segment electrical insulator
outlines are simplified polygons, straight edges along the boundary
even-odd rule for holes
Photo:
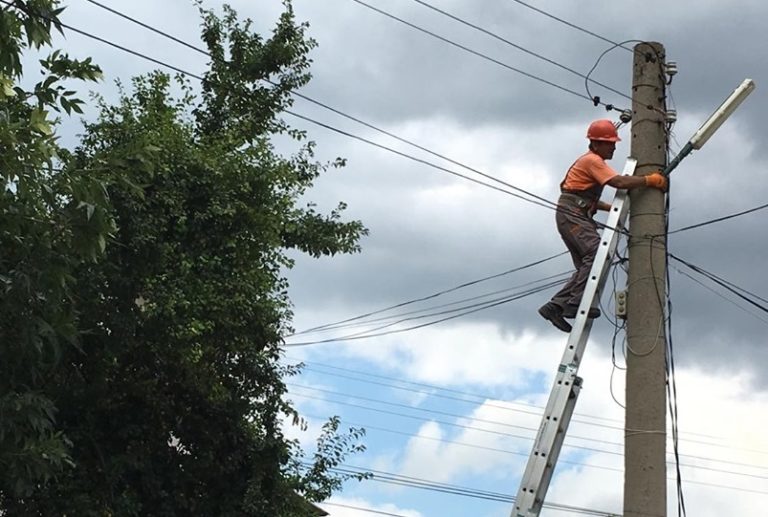
[[[669,124],[674,124],[677,120],[677,111],[673,109],[668,109],[666,112],[666,122]]]
[[[632,121],[632,112],[630,109],[626,109],[621,112],[621,113],[619,117],[622,123],[627,124]]]
[[[677,74],[678,70],[677,63],[674,61],[669,61],[665,63],[665,70],[666,74],[670,77],[670,79],[675,75]]]
[[[627,315],[627,291],[617,291],[615,294],[615,300],[616,316],[619,318],[626,319]]]

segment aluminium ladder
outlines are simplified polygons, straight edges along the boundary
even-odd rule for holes
[[[538,517],[544,501],[582,384],[582,379],[576,376],[591,329],[592,321],[586,317],[588,310],[594,305],[599,305],[600,294],[605,283],[617,246],[620,233],[626,219],[629,205],[627,190],[617,190],[600,239],[600,244],[585,289],[550,395],[517,495],[511,517]],[[629,157],[624,167],[622,175],[633,175],[637,163],[636,159]]]

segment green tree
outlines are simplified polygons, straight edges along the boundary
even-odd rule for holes
[[[333,417],[325,426],[314,457],[306,463],[298,444],[284,437],[283,420],[301,420],[285,396],[284,378],[297,370],[279,365],[283,335],[290,332],[291,310],[283,269],[293,265],[287,250],[296,249],[317,257],[359,251],[358,239],[367,232],[359,221],[342,221],[343,203],[327,215],[299,202],[321,172],[343,165],[343,159],[324,165],[314,159],[314,143],[282,121],[279,114],[291,103],[290,93],[310,80],[308,53],[315,43],[305,35],[306,25],[298,25],[288,2],[270,38],[262,39],[227,6],[222,17],[201,8],[204,39],[213,57],[199,96],[184,80],[156,72],[136,79],[115,106],[99,101],[99,120],[86,125],[81,144],[68,158],[68,168],[89,171],[93,181],[107,186],[114,227],[102,260],[78,263],[70,297],[78,314],[79,346],[63,349],[59,367],[48,374],[45,390],[58,411],[57,423],[70,442],[73,467],[25,498],[6,498],[3,507],[13,515],[244,515],[290,517],[307,515],[299,495],[316,502],[328,497],[344,480],[331,472],[347,454],[361,451],[361,429],[339,434],[339,420]],[[271,139],[280,134],[296,141],[297,151],[287,158],[276,153]],[[180,85],[181,94],[172,96],[173,84]]]
[[[61,357],[78,346],[77,313],[73,298],[74,272],[81,264],[95,260],[101,253],[112,224],[107,212],[104,185],[80,170],[67,167],[67,155],[58,145],[55,133],[58,113],[81,112],[82,101],[64,85],[72,80],[94,81],[100,76],[100,70],[87,59],[79,62],[56,50],[39,60],[40,81],[25,88],[22,83],[22,55],[27,50],[41,51],[50,46],[51,27],[58,27],[57,18],[62,9],[52,0],[16,1],[11,8],[5,4],[0,10],[0,358],[0,495],[22,498],[61,472],[70,463],[67,438],[56,424],[56,408],[47,389]],[[32,10],[45,16],[30,15]]]

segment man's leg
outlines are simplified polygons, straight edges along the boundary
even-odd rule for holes
[[[582,251],[570,234],[573,231],[578,231],[579,222],[578,217],[574,217],[573,208],[558,206],[556,214],[556,222],[558,230],[570,254],[576,270],[565,285],[552,297],[550,301],[539,309],[540,315],[551,322],[555,327],[565,332],[570,332],[573,328],[564,318],[563,312],[566,307],[579,280],[579,274],[582,264]]]
[[[577,309],[581,301],[599,245],[600,239],[596,226],[591,218],[588,219],[580,214],[569,213],[562,216],[562,224],[558,224],[558,228],[571,253],[580,257],[577,269],[568,285],[569,289],[568,293],[563,292],[562,297],[557,299],[557,303],[562,303],[564,317],[575,317]],[[599,309],[590,309],[589,317],[599,317]]]

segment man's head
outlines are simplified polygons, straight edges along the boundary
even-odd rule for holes
[[[616,128],[611,120],[605,119],[600,119],[591,123],[587,132],[587,137],[590,141],[590,148],[604,159],[608,159],[612,158],[617,142],[621,140],[619,136]]]

